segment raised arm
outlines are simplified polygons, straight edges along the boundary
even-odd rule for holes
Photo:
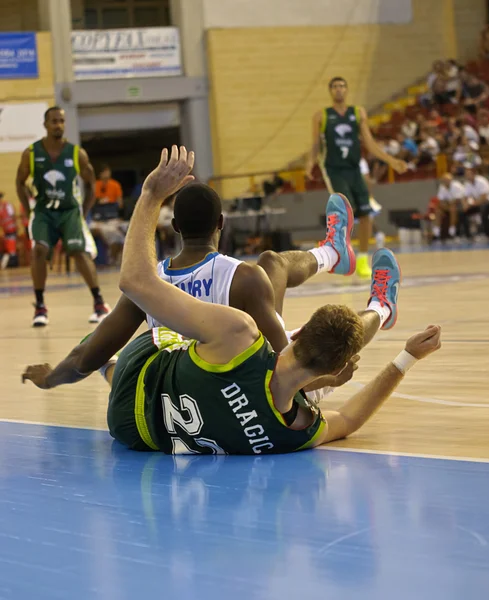
[[[32,365],[27,367],[22,376],[23,382],[29,380],[42,389],[49,389],[64,384],[75,383],[85,378],[94,371],[100,368],[129,341],[145,318],[145,314],[127,298],[123,294],[113,311],[101,322],[92,334],[74,348],[67,357],[60,362],[53,370],[49,364]]]
[[[323,415],[327,424],[322,435],[315,445],[319,445],[344,438],[356,431],[375,413],[390,396],[400,383],[405,373],[412,364],[441,348],[441,331],[439,326],[430,326],[424,331],[411,337],[406,343],[405,354],[401,353],[397,359],[390,363],[367,385],[353,396],[339,409],[335,411],[325,411]]]
[[[360,130],[363,142],[368,152],[389,165],[397,172],[403,174],[407,169],[407,163],[404,161],[396,159],[384,151],[375,140],[372,135],[368,122],[367,114],[365,108],[361,107],[359,108],[360,118]]]
[[[79,151],[79,160],[80,176],[84,183],[83,215],[86,217],[95,202],[95,173],[87,153],[84,149],[80,148]]]
[[[124,247],[119,286],[122,291],[137,305],[144,311],[169,328],[188,338],[200,341],[199,353],[204,360],[217,364],[226,363],[251,345],[258,338],[258,330],[252,318],[236,309],[202,302],[170,284],[161,280],[157,275],[154,236],[162,201],[194,178],[189,174],[193,166],[194,158],[193,151],[188,156],[185,147],[178,148],[174,145],[169,162],[167,149],[163,150],[160,163],[145,181],[128,230]]]
[[[26,183],[27,180],[31,174],[31,166],[30,162],[31,158],[31,152],[28,147],[22,154],[19,166],[18,166],[16,178],[16,187],[17,195],[27,217],[29,217],[30,211],[30,207],[29,203],[30,193]]]

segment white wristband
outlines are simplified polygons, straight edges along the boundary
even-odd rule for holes
[[[405,350],[402,350],[396,358],[392,362],[397,369],[404,375],[418,360]]]

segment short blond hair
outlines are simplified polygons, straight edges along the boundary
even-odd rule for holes
[[[307,369],[316,375],[332,374],[342,369],[352,357],[360,351],[364,343],[364,328],[360,317],[351,309],[343,305],[325,305],[317,310],[299,332],[293,347],[294,356],[302,367]]]

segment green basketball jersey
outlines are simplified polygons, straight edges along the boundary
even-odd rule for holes
[[[343,116],[338,113],[335,109],[331,107],[324,110],[321,126],[321,139],[324,163],[326,167],[341,168],[345,168],[358,167],[361,157],[360,126],[360,117],[358,107],[353,106],[349,106]]]
[[[140,437],[150,448],[168,453],[261,454],[290,452],[310,447],[325,426],[320,411],[311,407],[314,418],[311,426],[301,430],[290,429],[274,405],[270,384],[277,358],[262,335],[253,345],[226,365],[211,365],[198,356],[195,341],[183,340],[179,335],[164,328],[155,328],[144,333],[126,347],[117,362],[111,394],[127,394],[128,377],[132,369],[138,370],[134,407],[135,420]],[[304,405],[304,397],[299,393],[296,399]]]
[[[78,177],[79,173],[79,147],[70,143],[66,142],[57,160],[53,162],[40,139],[30,146],[30,172],[35,189],[36,209],[63,210],[78,207],[81,203],[81,196]]]

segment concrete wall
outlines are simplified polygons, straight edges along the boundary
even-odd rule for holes
[[[463,62],[474,58],[477,52],[480,32],[483,26],[487,21],[487,0],[453,0],[454,10],[454,21],[456,34],[457,48],[457,58]]]
[[[328,195],[325,191],[314,191],[301,194],[283,194],[268,204],[273,207],[282,207],[286,209],[286,214],[280,217],[272,217],[272,223],[281,229],[293,232],[293,237],[295,241],[324,239],[325,233],[324,226],[320,224],[322,215],[324,216],[325,205]],[[437,187],[435,181],[419,181],[413,182],[378,186],[374,189],[375,197],[384,209],[376,221],[378,227],[388,235],[396,235],[396,228],[388,222],[388,214],[390,210],[409,210],[425,212],[430,198],[436,194]]]

